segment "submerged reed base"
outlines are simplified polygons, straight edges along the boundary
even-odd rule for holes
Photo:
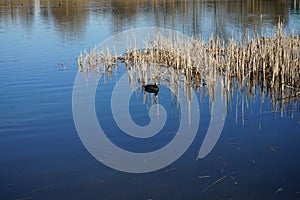
[[[92,49],[88,52],[81,53],[78,58],[78,65],[79,71],[88,71],[93,70],[104,71],[111,74],[113,68],[118,66],[119,62],[124,62],[131,82],[135,78],[140,84],[167,81],[170,86],[182,81],[185,88],[186,96],[189,100],[194,89],[199,89],[206,85],[210,95],[213,94],[217,83],[217,77],[221,78],[222,93],[226,96],[227,101],[232,98],[236,89],[246,94],[248,98],[260,91],[263,103],[265,96],[270,97],[275,111],[281,110],[282,111],[289,109],[291,103],[293,108],[300,111],[299,101],[300,93],[300,37],[293,32],[288,35],[284,29],[282,23],[278,23],[278,27],[274,30],[272,35],[268,37],[263,37],[257,34],[252,37],[245,37],[239,42],[232,37],[227,43],[219,37],[210,37],[207,44],[202,37],[189,38],[180,36],[176,34],[164,35],[160,33],[156,34],[151,42],[146,42],[144,49],[139,49],[135,47],[130,48],[122,55],[113,54],[111,49]]]

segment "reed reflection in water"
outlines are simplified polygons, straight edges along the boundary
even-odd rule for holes
[[[210,1],[198,0],[184,1],[172,0],[162,1],[140,0],[122,1],[124,0],[104,0],[98,1],[88,0],[57,0],[53,1],[45,0],[11,0],[11,1],[0,1],[0,19],[4,26],[8,28],[14,26],[15,22],[19,22],[29,33],[33,31],[36,19],[40,18],[44,24],[57,30],[60,38],[64,41],[74,41],[82,39],[86,33],[89,26],[89,22],[90,18],[101,19],[96,21],[104,25],[108,24],[113,33],[117,33],[125,30],[131,27],[152,26],[170,28],[184,33],[190,36],[201,34],[207,39],[210,33],[214,33],[225,39],[229,38],[234,34],[241,37],[244,32],[254,30],[259,33],[266,27],[271,28],[276,25],[279,19],[287,26],[292,27],[296,26],[297,31],[299,28],[299,9],[300,5],[299,1],[295,0],[288,1],[278,0],[272,2],[265,0],[245,1],[241,0],[235,1]]]
[[[104,49],[92,49],[88,52],[81,53],[78,59],[78,63],[79,71],[87,71],[94,70],[108,73],[110,76],[113,67],[117,67],[120,62],[125,62],[130,84],[133,85],[140,84],[140,87],[148,83],[156,83],[165,84],[174,91],[179,91],[178,88],[182,83],[187,101],[190,103],[194,90],[199,90],[206,89],[210,98],[210,102],[213,106],[217,82],[219,76],[221,87],[220,95],[225,96],[227,105],[229,105],[231,99],[235,97],[239,101],[239,95],[233,95],[239,91],[243,94],[241,99],[242,105],[242,121],[244,125],[244,116],[245,102],[257,98],[257,93],[260,93],[261,102],[264,102],[264,98],[268,97],[272,104],[274,112],[288,113],[299,112],[300,80],[300,70],[299,66],[300,60],[300,41],[299,36],[294,34],[288,35],[283,28],[282,24],[278,22],[278,27],[271,36],[266,36],[254,35],[252,39],[249,35],[245,35],[243,40],[239,43],[233,38],[227,43],[218,37],[211,37],[209,43],[205,43],[204,39],[200,37],[192,38],[186,37],[182,37],[177,34],[171,34],[167,31],[164,33],[157,32],[152,39],[145,41],[146,45],[145,49],[139,49],[136,45],[136,39],[134,34],[129,42],[132,45],[124,55],[117,55],[116,51],[108,48]]]
[[[138,175],[125,174],[105,167],[90,156],[78,138],[71,112],[71,96],[74,79],[78,69],[74,59],[82,49],[98,43],[110,36],[133,27],[150,26],[166,27],[177,30],[191,36],[200,33],[204,38],[205,44],[209,44],[209,34],[213,32],[228,43],[230,38],[239,38],[236,47],[242,40],[242,36],[246,31],[261,33],[265,29],[277,26],[279,16],[289,35],[291,28],[295,27],[295,37],[299,32],[299,0],[284,1],[252,0],[205,1],[201,0],[179,1],[167,0],[163,1],[121,0],[6,0],[0,2],[0,33],[1,53],[0,57],[1,73],[1,142],[1,199],[135,199],[263,199],[299,199],[299,158],[297,154],[299,147],[299,127],[297,123],[299,98],[274,99],[275,112],[270,104],[271,97],[267,95],[267,88],[261,93],[261,83],[253,82],[249,86],[257,84],[249,94],[246,82],[243,90],[235,77],[230,78],[230,93],[224,93],[228,103],[226,123],[220,139],[213,152],[204,160],[195,161],[197,151],[203,138],[203,125],[210,119],[201,114],[201,122],[198,136],[191,148],[180,160],[169,167],[153,173]],[[107,101],[111,87],[109,72],[113,81],[120,76],[114,70],[126,70],[125,61],[118,60],[118,65],[106,70],[102,77],[108,82],[103,80],[99,94],[97,111],[103,112],[103,119],[116,144],[123,143],[122,137],[112,135],[118,130],[113,125],[113,120],[107,115],[106,108],[111,104],[100,104]],[[213,89],[203,77],[198,76],[198,88],[193,85],[185,86],[200,98],[204,106],[200,109],[208,115],[208,99]],[[135,110],[143,111],[157,102],[154,95],[146,94],[146,101]],[[143,100],[142,82],[135,81],[140,88],[132,98],[134,106]],[[162,104],[169,100],[168,96],[164,96],[168,82],[162,83],[157,103]],[[154,146],[159,149],[163,140],[158,140],[142,147],[147,150]],[[84,70],[78,74],[94,75],[103,71],[91,69],[88,71]],[[184,74],[174,69],[174,77],[178,74],[180,84],[183,84]],[[137,148],[130,141],[124,145],[134,152]],[[283,116],[297,116],[295,120],[288,117],[272,120],[279,116],[278,112],[282,112]],[[131,74],[143,66],[134,66],[130,60]],[[163,138],[172,135],[175,131],[169,127]],[[172,71],[163,62],[160,70]],[[174,104],[168,108],[177,110],[177,101],[172,99]],[[245,117],[243,127],[240,118],[243,109]],[[258,130],[256,120],[261,120],[262,129]],[[261,118],[257,113],[262,99]],[[218,180],[222,180],[203,192],[203,190]],[[153,64],[144,62],[139,65],[147,65],[150,69]],[[289,90],[295,93],[293,88],[284,88],[285,93]],[[266,81],[272,81],[273,76],[266,77]],[[288,103],[281,110],[283,100]],[[133,112],[135,119],[142,116]],[[216,71],[217,78],[223,74]],[[57,64],[63,61],[65,66]],[[278,91],[282,89],[274,84]],[[114,55],[114,47],[110,53]],[[148,76],[148,83],[152,83]],[[237,123],[235,124],[235,111]]]

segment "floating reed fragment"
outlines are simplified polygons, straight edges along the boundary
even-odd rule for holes
[[[208,175],[201,175],[203,176],[198,176],[199,179],[210,178],[210,176]]]
[[[202,193],[206,191],[218,183],[219,183],[225,179],[235,173],[233,172],[232,172],[228,174],[224,176],[223,176],[210,184],[202,190]]]
[[[79,71],[88,71],[93,70],[111,73],[113,67],[117,67],[119,62],[125,62],[128,75],[131,80],[136,79],[142,84],[165,81],[169,82],[169,85],[175,87],[174,90],[178,90],[175,85],[179,82],[183,82],[185,94],[188,99],[191,99],[192,90],[206,86],[209,94],[214,94],[217,82],[217,77],[221,77],[222,89],[222,93],[226,95],[227,101],[234,97],[234,92],[237,88],[244,94],[241,100],[246,103],[251,99],[254,93],[260,92],[262,103],[266,95],[270,98],[275,110],[279,108],[283,111],[292,104],[299,110],[300,84],[300,36],[293,33],[287,34],[281,22],[269,37],[256,34],[251,38],[246,36],[239,42],[232,37],[227,43],[221,38],[211,36],[207,43],[199,36],[193,38],[181,37],[177,33],[166,35],[158,32],[153,36],[154,40],[145,40],[145,49],[138,49],[135,43],[122,55],[117,55],[115,49],[106,48],[102,49],[93,48],[80,54],[78,58],[78,67]],[[209,96],[212,103],[214,99],[213,95]],[[243,113],[245,108],[243,102]],[[111,53],[113,50],[115,55]]]

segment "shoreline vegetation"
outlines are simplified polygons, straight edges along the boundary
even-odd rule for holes
[[[246,101],[251,100],[253,95],[259,92],[261,95],[261,102],[264,102],[265,97],[270,98],[274,112],[291,113],[292,109],[296,112],[300,110],[299,100],[300,96],[300,36],[294,34],[294,30],[288,35],[281,22],[278,22],[278,25],[270,36],[261,36],[255,33],[252,37],[245,35],[240,42],[233,38],[226,42],[217,36],[215,37],[211,36],[207,43],[199,36],[191,38],[187,37],[182,37],[176,34],[168,35],[164,35],[158,32],[153,37],[153,41],[145,41],[145,49],[139,49],[133,44],[123,55],[118,55],[114,49],[104,48],[103,49],[93,48],[88,51],[81,52],[78,58],[78,71],[104,71],[111,76],[113,68],[117,68],[120,63],[125,63],[129,79],[131,85],[134,80],[140,84],[167,82],[169,87],[178,87],[179,83],[183,83],[186,98],[190,100],[194,90],[199,90],[204,87],[208,90],[211,103],[214,103],[214,95],[218,81],[220,81],[221,87],[221,92],[226,98],[227,107],[230,99],[235,98],[238,103],[238,91],[242,94],[246,94]],[[242,99],[242,120],[244,117],[244,96]],[[173,88],[175,92],[179,88]]]

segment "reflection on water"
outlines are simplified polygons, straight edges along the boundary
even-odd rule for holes
[[[78,66],[79,72],[85,72],[94,71],[102,73],[106,73],[111,76],[113,67],[118,67],[120,61],[126,63],[125,64],[131,88],[143,87],[146,84],[160,83],[165,85],[173,91],[179,91],[179,84],[184,89],[185,97],[190,104],[193,94],[193,90],[202,90],[203,86],[208,89],[211,104],[214,105],[215,94],[218,76],[221,86],[220,95],[225,96],[227,106],[234,96],[238,97],[240,95],[234,95],[234,91],[241,91],[242,97],[242,119],[244,125],[244,96],[251,101],[252,97],[261,98],[262,103],[266,97],[272,102],[274,112],[287,112],[291,114],[295,112],[300,111],[298,99],[300,95],[299,75],[300,71],[299,65],[300,61],[300,40],[299,36],[294,35],[294,29],[291,35],[287,35],[280,22],[276,30],[274,30],[274,35],[255,35],[252,39],[249,35],[244,36],[243,42],[238,43],[233,37],[227,45],[225,41],[219,38],[210,38],[209,43],[205,43],[202,38],[190,38],[184,35],[164,29],[140,29],[122,33],[127,35],[122,37],[119,35],[115,36],[115,41],[120,41],[129,45],[127,49],[117,53],[116,46],[121,45],[117,42],[112,42],[112,44],[105,43],[80,54],[78,58]],[[141,42],[141,35],[145,36]]]
[[[16,25],[16,23],[20,23],[29,33],[33,31],[34,27],[34,24],[39,18],[45,26],[54,26],[58,31],[62,40],[71,40],[80,39],[84,33],[86,25],[88,18],[88,12],[81,12],[86,10],[88,6],[88,2],[83,0],[67,1],[53,0],[29,0],[27,1],[0,1],[0,13],[3,24],[8,27],[12,25]]]
[[[77,57],[79,51],[101,42],[108,37],[126,30],[145,26],[164,27],[177,30],[190,36],[201,34],[208,43],[210,34],[218,35],[225,40],[233,36],[238,38],[248,31],[260,33],[267,29],[272,30],[280,18],[288,32],[295,27],[295,36],[300,33],[299,20],[300,0],[229,0],[225,1],[207,0],[31,0],[0,0],[0,95],[0,152],[0,199],[250,199],[299,199],[300,162],[299,151],[299,99],[291,98],[272,100],[272,95],[262,95],[259,81],[250,83],[242,91],[237,80],[232,80],[230,93],[221,93],[227,102],[227,116],[221,136],[211,152],[203,159],[196,160],[211,118],[214,87],[200,78],[197,87],[185,80],[185,76],[163,66],[153,69],[151,65],[142,64],[136,67],[126,68],[126,63],[119,63],[118,67],[104,73],[97,89],[95,109],[109,137],[114,143],[131,151],[145,152],[162,148],[171,141],[178,129],[177,125],[180,120],[180,104],[169,87],[174,89],[183,88],[185,99],[190,100],[191,94],[196,94],[200,104],[201,118],[196,138],[185,154],[173,164],[161,170],[145,174],[130,174],[118,172],[103,165],[93,158],[84,147],[77,134],[72,116],[72,89],[77,70]],[[122,73],[127,73],[132,87],[139,87],[130,100],[132,119],[142,126],[149,123],[148,111],[154,103],[162,104],[169,114],[165,129],[152,140],[136,140],[121,134],[112,116],[110,97],[117,81]],[[143,76],[146,75],[144,82],[153,83],[158,79],[150,77],[150,71],[154,70],[160,78],[165,77],[161,81],[158,99],[152,94],[145,94],[141,88]],[[89,71],[86,75],[96,77],[99,72]],[[91,78],[86,78],[87,88]],[[285,89],[285,93],[293,89]]]
[[[196,89],[200,94],[207,89],[211,116],[210,125],[197,158],[205,158],[211,151],[220,137],[226,112],[225,105],[229,108],[231,101],[235,100],[236,110],[236,117],[241,111],[242,119],[242,125],[245,125],[245,107],[255,105],[254,98],[259,98],[262,106],[266,96],[276,112],[279,110],[282,114],[287,113],[291,114],[299,112],[299,55],[299,37],[294,35],[286,35],[282,29],[282,25],[278,23],[278,30],[270,37],[255,36],[239,44],[233,39],[227,44],[218,38],[215,41],[212,37],[207,45],[202,39],[187,37],[176,32],[163,29],[138,29],[125,32],[111,38],[88,52],[80,53],[78,60],[79,77],[84,75],[87,82],[92,74],[108,75],[111,79],[114,71],[120,67],[126,68],[129,86],[133,92],[147,84],[158,83],[168,88],[176,97],[180,96],[181,102],[177,100],[175,109],[182,109],[182,100],[187,103],[186,111],[188,116],[188,124],[199,120],[194,118],[191,113],[196,110],[193,98]],[[116,49],[119,40],[128,44],[127,52],[121,50],[121,54]],[[78,84],[76,80],[76,85],[89,88],[89,84],[82,82]],[[156,93],[154,101],[150,101],[152,105],[158,104],[157,97]],[[112,102],[110,106],[121,108],[117,102]],[[145,92],[143,103],[147,102]],[[264,110],[260,108],[259,112],[260,116]],[[140,41],[142,33],[144,40]],[[85,93],[80,96],[90,96]],[[200,100],[208,98],[202,96]],[[95,82],[93,75],[91,81]],[[128,114],[126,119],[132,117]],[[114,84],[119,85],[119,80]],[[164,95],[161,99],[167,99]],[[219,98],[224,102],[218,101]],[[215,127],[211,128],[212,123]],[[205,149],[201,150],[204,145]],[[217,118],[217,121],[212,121]],[[129,107],[128,105],[122,107]]]
[[[45,5],[42,4],[36,5],[39,10],[39,15],[45,24],[53,25],[59,30],[62,40],[70,39],[75,40],[75,39],[80,40],[85,31],[86,23],[88,19],[88,13],[81,11],[87,9],[86,1],[66,1],[64,2],[56,0],[57,1],[46,1]],[[79,3],[84,2],[81,4]],[[44,1],[39,1],[42,2]]]
[[[113,29],[112,31],[116,33],[131,27],[150,26],[154,26],[175,29],[189,35],[196,35],[200,34],[206,37],[211,33],[218,35],[223,38],[228,38],[235,34],[239,36],[246,31],[255,31],[259,33],[263,30],[263,28],[276,26],[279,19],[287,25],[292,27],[296,25],[296,31],[299,25],[297,17],[290,19],[292,15],[299,15],[299,4],[298,0],[290,1],[279,0],[271,2],[267,0],[243,1],[214,1],[192,0],[187,1],[173,0],[162,1],[140,0],[125,1],[123,0],[114,0],[110,1],[106,0],[97,1],[73,0],[40,0],[18,1],[0,1],[0,12],[2,23],[9,27],[19,21],[29,31],[33,28],[33,24],[36,18],[40,17],[44,23],[55,27],[60,33],[62,40],[73,40],[80,39],[85,32],[90,18],[93,17],[102,21],[108,22]],[[90,13],[85,11],[90,9]]]
[[[292,15],[299,15],[300,14],[299,10],[300,12],[300,2],[297,1],[297,0],[293,0],[295,1],[291,4],[291,11],[290,11]]]

